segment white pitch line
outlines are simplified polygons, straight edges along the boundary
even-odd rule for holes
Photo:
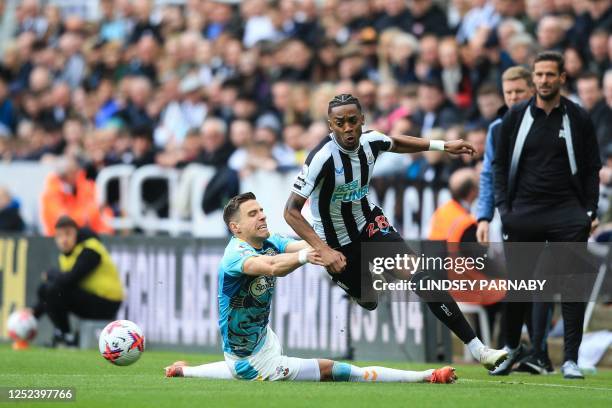
[[[592,390],[605,391],[612,392],[612,388],[604,388],[584,386],[565,385],[559,384],[537,383],[526,382],[512,381],[499,381],[485,380],[471,379],[459,378],[458,382],[464,382],[462,381],[471,382],[493,383],[498,384],[521,385],[541,386],[546,387],[564,388],[568,388],[586,390]]]

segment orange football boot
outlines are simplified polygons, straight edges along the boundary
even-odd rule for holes
[[[183,367],[187,366],[187,363],[184,361],[178,361],[167,367],[165,367],[165,376],[168,377],[183,377]]]
[[[447,366],[434,370],[432,374],[430,379],[430,383],[454,383],[458,378],[455,373],[455,368],[448,366]]]

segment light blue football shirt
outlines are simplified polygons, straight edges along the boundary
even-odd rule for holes
[[[287,244],[294,240],[274,233],[264,243],[261,249],[256,249],[246,242],[234,236],[227,245],[220,265],[218,282],[219,322],[223,345],[223,351],[241,357],[246,357],[258,351],[264,343],[276,278],[267,276],[249,276],[242,272],[244,262],[251,257],[264,255],[273,256],[285,252]]]

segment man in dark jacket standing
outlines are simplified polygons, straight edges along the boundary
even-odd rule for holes
[[[599,192],[599,180],[598,173],[601,166],[597,141],[593,124],[586,111],[560,95],[560,89],[565,82],[564,61],[561,54],[554,52],[543,52],[538,55],[534,62],[533,77],[537,95],[528,101],[514,106],[503,118],[494,162],[496,201],[502,220],[504,240],[508,242],[587,242],[596,215]],[[561,302],[565,328],[564,339],[565,362],[562,369],[565,378],[583,378],[576,363],[582,336],[585,302]],[[533,320],[533,338],[534,354],[524,361],[522,365],[534,373],[544,373],[553,371],[547,352],[545,337],[552,307],[550,303],[534,303]],[[530,265],[534,267],[537,260],[531,260]]]

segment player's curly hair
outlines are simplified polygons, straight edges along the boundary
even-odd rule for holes
[[[352,104],[356,105],[360,112],[362,108],[358,99],[350,94],[339,94],[334,97],[328,104],[328,114],[330,114],[332,109],[339,106],[348,105]]]
[[[256,200],[256,196],[251,192],[245,192],[247,193],[240,194],[231,198],[224,208],[223,213],[223,219],[225,223],[229,227],[229,222],[233,219],[235,214],[239,211],[240,205],[245,202],[251,200]]]

